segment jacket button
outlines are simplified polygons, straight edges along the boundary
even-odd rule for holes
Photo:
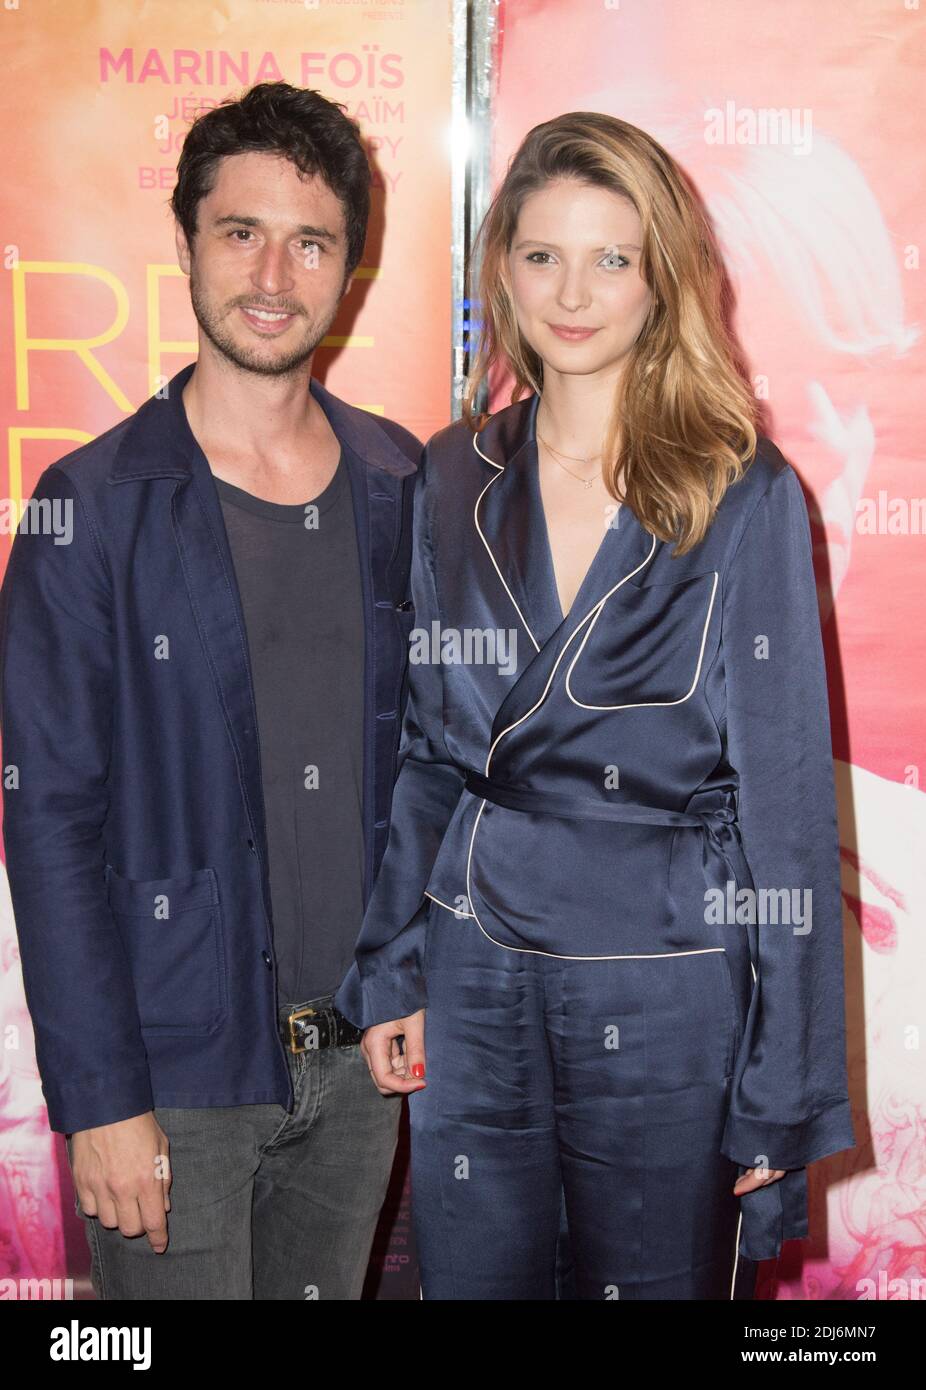
[[[254,840],[250,838],[248,838],[247,842],[249,850],[256,853],[256,848]]]
[[[269,953],[265,949],[261,953],[261,957],[268,969],[272,969],[272,959]]]

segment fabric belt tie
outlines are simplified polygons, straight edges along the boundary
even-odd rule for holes
[[[467,769],[464,786],[475,795],[509,809],[546,814],[569,819],[583,819],[700,828],[706,832],[702,850],[702,860],[706,871],[721,869],[724,880],[733,880],[739,888],[752,886],[751,874],[742,851],[733,792],[721,788],[711,793],[715,802],[695,811],[677,811],[630,801],[600,802],[594,799],[512,787]]]

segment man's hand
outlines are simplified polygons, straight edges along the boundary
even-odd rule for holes
[[[71,1165],[75,1188],[85,1216],[98,1218],[106,1228],[117,1228],[127,1237],[146,1234],[153,1250],[161,1254],[167,1247],[167,1213],[170,1209],[169,1192],[171,1181],[169,1162],[169,1140],[160,1127],[153,1111],[121,1121],[76,1132],[71,1140]]]
[[[410,1093],[424,1088],[425,1064],[424,1035],[426,1010],[422,1009],[408,1017],[373,1026],[365,1030],[360,1047],[375,1085],[381,1094]],[[399,1040],[404,1034],[404,1052],[400,1049]]]

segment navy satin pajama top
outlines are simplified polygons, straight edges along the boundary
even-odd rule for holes
[[[787,1169],[785,1177],[741,1198],[741,1254],[752,1259],[773,1258],[784,1240],[807,1235],[806,1164],[855,1145],[847,1091],[840,866],[826,680],[806,505],[797,474],[764,436],[742,480],[728,488],[705,540],[681,558],[618,505],[567,617],[560,610],[538,480],[535,422],[539,397],[532,395],[496,413],[475,437],[463,420],[437,433],[425,450],[416,484],[409,684],[388,845],[358,941],[356,962],[336,997],[341,1011],[364,1028],[427,1007],[423,952],[430,900],[451,908],[504,948],[586,959],[725,949],[738,1002],[737,1046],[721,1152],[738,1165]]]

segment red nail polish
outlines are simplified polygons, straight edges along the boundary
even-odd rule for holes
[[[411,1069],[413,1077],[420,1079],[424,1077],[425,1073],[425,1066],[421,1063],[415,1063]]]

